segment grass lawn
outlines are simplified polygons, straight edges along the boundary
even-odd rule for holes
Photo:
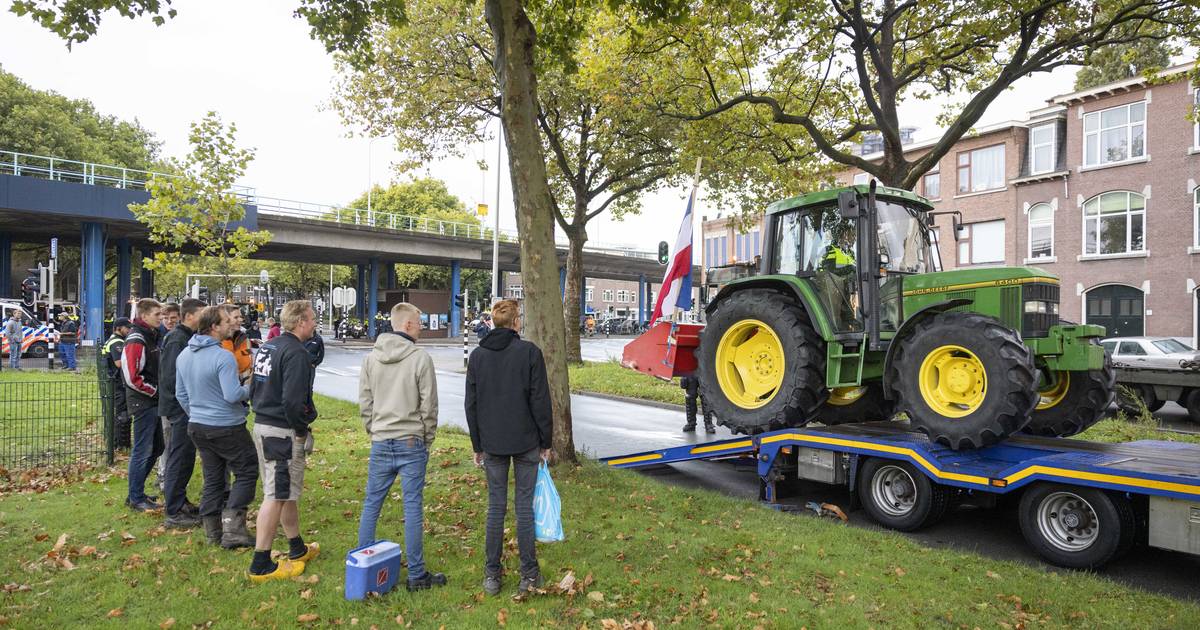
[[[570,381],[572,392],[594,392],[683,405],[684,401],[684,392],[680,387],[678,381],[668,382],[623,367],[616,361],[569,364]]]
[[[903,628],[1090,627],[1200,627],[1200,606],[1142,592],[1088,574],[1059,572],[947,550],[928,550],[900,535],[868,531],[832,521],[773,512],[750,501],[668,486],[630,471],[610,470],[590,461],[577,468],[557,467],[554,472],[564,508],[565,542],[538,546],[543,572],[551,585],[571,571],[583,587],[572,593],[549,593],[518,602],[509,596],[515,585],[515,541],[509,540],[505,595],[487,599],[480,594],[485,487],[481,473],[470,463],[470,441],[459,432],[443,431],[432,449],[426,498],[426,559],[430,568],[448,574],[450,586],[414,595],[401,590],[363,603],[343,600],[344,553],[354,546],[369,447],[353,405],[320,397],[316,453],[311,457],[300,510],[305,539],[322,543],[323,554],[298,579],[251,586],[243,576],[251,555],[203,545],[201,532],[177,534],[159,528],[160,517],[131,513],[121,505],[126,490],[121,467],[94,470],[85,480],[41,492],[0,496],[0,625],[29,628],[88,627],[140,628],[346,626],[448,628],[615,627],[604,620],[651,622],[656,626],[748,628],[851,627]],[[380,521],[379,535],[398,540],[403,527],[397,487]]]
[[[0,468],[25,468],[74,460],[79,453],[102,450],[102,409],[94,369],[78,373],[27,369],[20,371],[5,369],[0,374]]]

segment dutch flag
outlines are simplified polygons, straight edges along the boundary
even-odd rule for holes
[[[698,177],[688,201],[666,273],[656,300],[651,322],[656,322],[662,317],[671,318],[678,312],[685,312],[691,309],[691,289],[693,209],[698,187]]]

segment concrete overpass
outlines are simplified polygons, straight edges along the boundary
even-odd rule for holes
[[[128,301],[132,254],[136,247],[144,257],[153,253],[144,227],[134,219],[127,206],[150,199],[144,185],[151,173],[0,151],[0,296],[11,295],[11,245],[15,242],[45,243],[58,236],[62,245],[79,244],[82,254],[81,308],[85,311],[88,337],[98,339],[104,317],[104,275],[106,250],[115,247],[118,264],[118,304]],[[359,313],[375,313],[381,275],[394,286],[394,263],[406,263],[445,266],[451,269],[451,294],[459,293],[461,268],[492,268],[492,230],[476,225],[441,221],[257,196],[252,189],[238,191],[246,201],[246,228],[271,230],[274,239],[255,254],[258,259],[358,266]],[[649,316],[649,284],[664,273],[651,252],[591,247],[585,250],[584,271],[586,277],[639,281],[639,320]],[[519,247],[516,232],[501,232],[499,260],[501,271],[519,271]],[[462,313],[450,303],[451,334],[457,335]],[[142,272],[141,294],[153,294],[153,276]],[[557,248],[560,269],[565,274],[566,246]],[[694,285],[699,283],[699,267],[693,270]]]

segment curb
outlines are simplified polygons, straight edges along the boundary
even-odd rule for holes
[[[582,390],[572,391],[572,394],[586,396],[594,397],[633,404],[649,406],[682,412],[685,412],[685,406],[679,404],[663,402],[612,394]]]

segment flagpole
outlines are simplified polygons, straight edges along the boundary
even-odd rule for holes
[[[691,242],[693,257],[695,251],[694,244],[697,231],[695,228],[698,214],[695,202],[698,194],[703,157],[697,157],[693,180],[693,186],[690,195],[690,200],[689,204],[691,208],[692,218]],[[678,321],[679,309],[673,309],[671,319],[673,326]],[[690,276],[691,270],[691,261],[689,261],[689,265],[687,272]],[[689,295],[689,302],[691,296]],[[664,289],[660,288],[660,291]]]

